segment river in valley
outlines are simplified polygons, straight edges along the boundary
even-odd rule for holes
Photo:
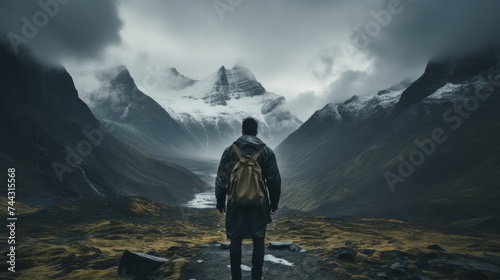
[[[199,193],[195,194],[195,198],[185,204],[186,207],[195,208],[211,208],[215,209],[216,205],[215,192],[215,184],[216,172],[218,167],[219,161],[217,160],[199,160],[197,161],[190,161],[184,164],[184,166],[199,177],[202,180],[208,184],[208,186],[206,189],[202,189]]]
[[[192,171],[197,175],[211,187],[201,193],[195,194],[195,198],[188,202],[185,206],[192,208],[214,208],[214,210],[216,206],[215,191],[215,182],[216,174],[214,173],[198,171]]]

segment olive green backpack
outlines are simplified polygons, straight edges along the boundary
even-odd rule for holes
[[[265,187],[261,168],[257,161],[257,160],[262,150],[258,150],[253,156],[248,155],[243,157],[241,152],[237,145],[233,143],[233,147],[239,159],[232,171],[230,178],[229,191],[229,201],[233,204],[247,206],[259,206],[263,205],[265,198]]]

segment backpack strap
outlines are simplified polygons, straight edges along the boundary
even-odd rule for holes
[[[235,151],[239,159],[242,160],[244,158],[239,148],[236,144],[233,144],[233,148]],[[259,157],[262,150],[263,149],[261,149],[257,150],[257,151],[252,158],[254,159],[252,160],[257,160],[258,156]]]
[[[244,157],[243,157],[241,152],[239,148],[236,144],[233,144],[233,148],[238,156],[238,157],[241,161]]]
[[[257,159],[259,156],[262,150],[263,149],[261,149],[257,150],[257,151],[252,158],[254,159],[252,160],[257,160]]]

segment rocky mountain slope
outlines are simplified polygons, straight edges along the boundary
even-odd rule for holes
[[[194,152],[197,143],[158,103],[138,89],[133,79],[124,65],[98,72],[95,76],[100,84],[97,89],[82,94],[93,113],[100,121],[116,126],[113,135],[137,149],[153,156],[161,154],[172,157]],[[184,81],[175,80],[178,85]]]
[[[17,169],[17,200],[43,204],[51,204],[64,200],[82,197],[109,197],[138,195],[151,198],[160,202],[178,204],[187,202],[194,194],[204,189],[206,185],[192,173],[176,165],[151,159],[108,133],[117,127],[112,125],[103,125],[97,120],[84,102],[79,98],[71,77],[63,67],[40,64],[27,53],[13,54],[4,47],[0,45],[0,123],[2,132],[0,138],[0,157],[3,171],[12,166]]]
[[[473,219],[483,225],[493,225],[500,215],[500,208],[497,202],[500,197],[500,168],[499,95],[500,67],[498,55],[487,54],[473,57],[490,57],[471,68],[471,56],[430,62],[425,73],[405,90],[386,90],[369,97],[354,97],[341,104],[329,104],[317,112],[277,148],[277,156],[282,166],[284,182],[283,204],[290,207],[330,215],[355,215],[441,221]]]

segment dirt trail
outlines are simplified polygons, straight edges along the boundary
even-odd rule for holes
[[[291,280],[298,279],[331,280],[338,279],[331,273],[321,269],[322,265],[319,261],[309,256],[307,252],[293,252],[289,250],[277,250],[266,247],[266,255],[263,270],[263,279],[269,279],[278,280],[282,279]],[[230,274],[230,269],[229,250],[223,249],[219,246],[210,246],[200,250],[192,260],[182,268],[181,279],[212,280],[231,279]],[[251,279],[251,271],[252,244],[243,244],[242,251],[242,270],[243,279]]]

